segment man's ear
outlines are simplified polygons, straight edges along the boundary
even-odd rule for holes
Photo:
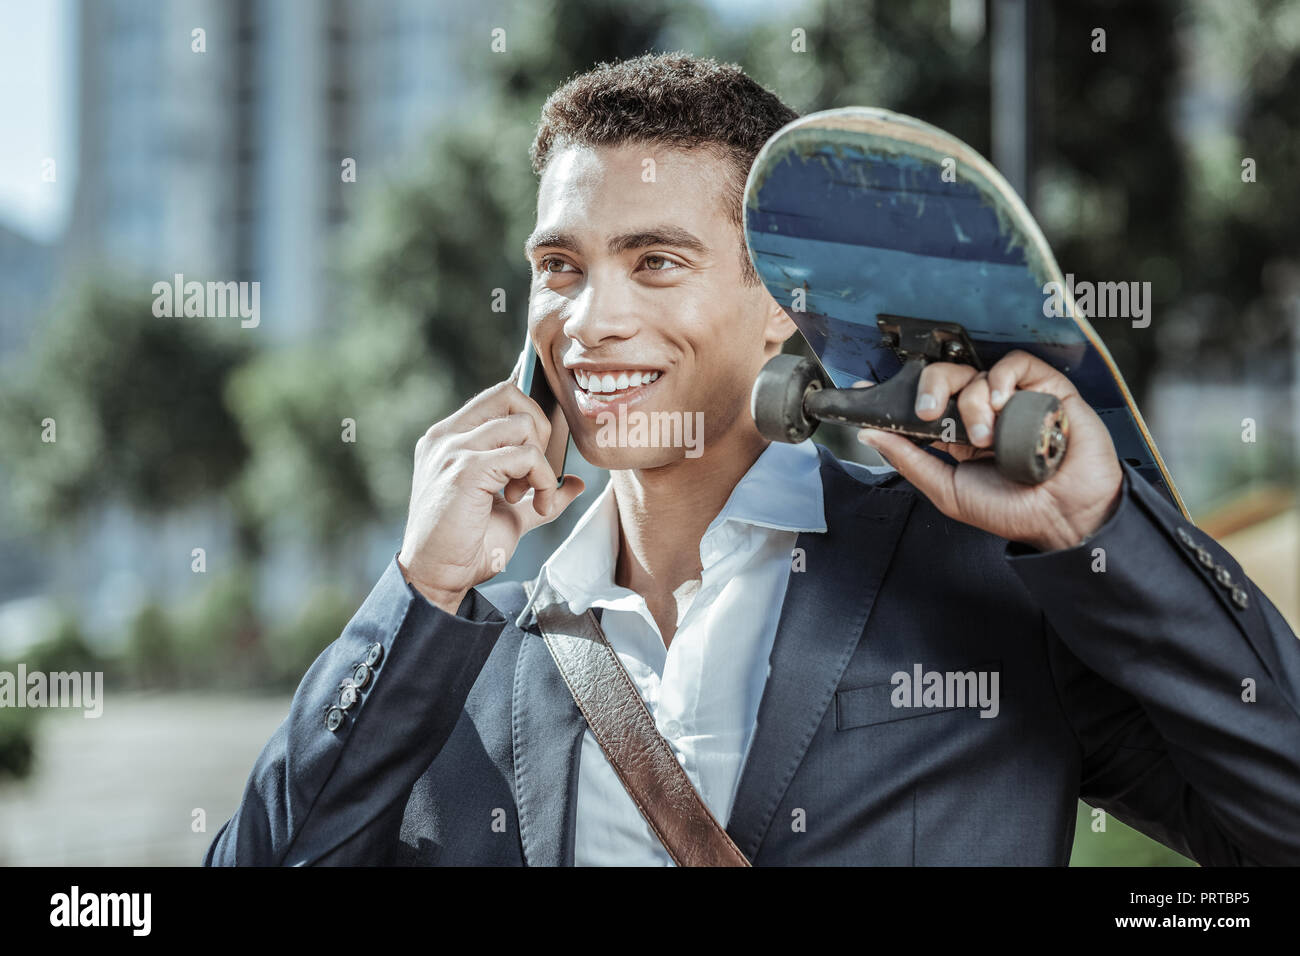
[[[797,331],[797,326],[785,310],[770,294],[765,292],[765,353],[773,356],[779,353],[785,341]]]

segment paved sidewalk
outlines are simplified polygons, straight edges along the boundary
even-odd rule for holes
[[[87,720],[80,711],[48,711],[37,722],[36,767],[27,780],[0,784],[0,865],[198,865],[212,838],[236,808],[248,775],[263,745],[287,714],[291,695],[273,697],[172,693],[166,694],[108,694],[102,717]],[[206,833],[191,830],[194,809],[206,810]]]

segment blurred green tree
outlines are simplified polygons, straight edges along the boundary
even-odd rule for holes
[[[0,661],[0,671],[17,674],[20,662],[27,674],[102,670],[104,665],[87,644],[79,622],[71,613],[63,612],[56,620],[48,634],[28,649],[21,660]],[[23,778],[31,772],[35,759],[38,721],[48,710],[8,707],[0,707],[0,777]],[[25,688],[20,688],[19,693],[26,693]]]
[[[87,643],[78,619],[66,610],[59,617],[50,633],[27,650],[22,661],[29,672],[67,672],[97,669],[102,662]]]
[[[1091,0],[1085,3],[1041,5],[1035,33],[1037,154],[1039,184],[1037,210],[1063,271],[1073,273],[1079,281],[1151,281],[1151,328],[1134,328],[1129,321],[1099,318],[1095,324],[1141,406],[1159,357],[1159,330],[1183,291],[1183,277],[1189,266],[1183,230],[1169,228],[1178,217],[1188,190],[1186,164],[1172,125],[1179,77],[1175,22],[1179,5],[1169,0],[1135,4]],[[1093,52],[1093,30],[1105,30],[1106,52]]]
[[[91,280],[75,289],[52,313],[30,360],[10,370],[0,388],[0,442],[12,452],[5,464],[13,505],[39,528],[66,528],[87,513],[106,504],[123,503],[151,516],[220,493],[241,472],[247,453],[237,424],[222,400],[224,381],[248,353],[233,337],[219,335],[193,319],[159,319],[152,314],[152,300],[106,280]]]
[[[35,732],[36,712],[28,709],[0,708],[0,781],[9,778],[21,779],[31,772],[35,754]]]

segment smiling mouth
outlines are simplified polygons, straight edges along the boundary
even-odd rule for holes
[[[663,374],[657,370],[635,370],[600,372],[591,372],[581,369],[574,369],[574,376],[578,386],[592,398],[608,400],[636,388],[654,383]]]
[[[581,411],[587,414],[598,412],[601,408],[639,401],[665,374],[658,369],[590,370],[574,368],[570,370],[576,385],[574,394]]]

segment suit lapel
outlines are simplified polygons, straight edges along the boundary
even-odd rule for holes
[[[578,757],[586,724],[533,622],[523,633],[514,676],[513,694],[512,731],[517,806],[521,840],[526,863],[531,866],[573,865]]]
[[[824,447],[819,446],[827,526],[826,533],[800,533],[796,546],[804,549],[806,571],[791,572],[770,658],[771,670],[759,707],[756,727],[726,829],[749,860],[754,860],[777,807],[820,724],[844,670],[865,629],[865,625],[915,498],[909,492],[863,485],[850,476]]]

